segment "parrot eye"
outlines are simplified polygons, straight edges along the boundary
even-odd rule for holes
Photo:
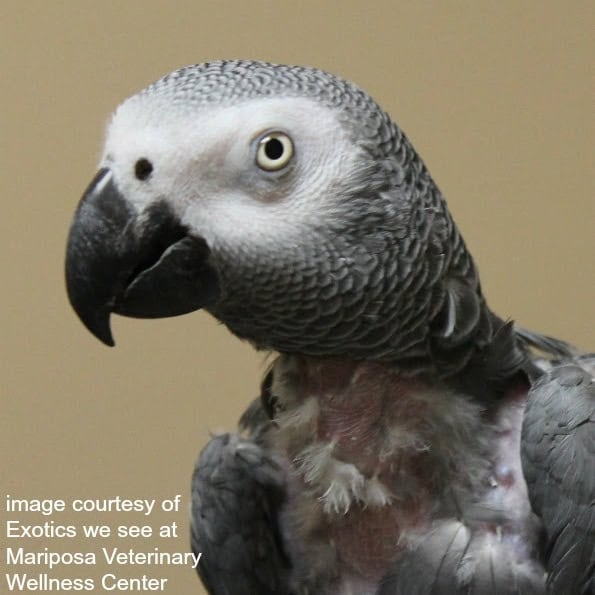
[[[153,166],[151,162],[145,158],[140,158],[135,164],[135,175],[137,179],[143,181],[147,179],[151,174],[153,170]]]
[[[281,132],[271,132],[264,135],[258,142],[256,154],[256,163],[262,169],[268,171],[275,171],[280,169],[287,165],[291,159],[294,153],[293,144],[289,136]]]

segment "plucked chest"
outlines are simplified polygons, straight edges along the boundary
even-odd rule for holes
[[[288,494],[281,521],[291,558],[300,561],[295,569],[296,579],[311,584],[315,593],[318,584],[332,585],[328,594],[377,593],[380,583],[416,551],[420,558],[452,555],[448,548],[459,547],[459,562],[451,570],[453,585],[474,579],[486,550],[499,549],[533,564],[533,545],[536,529],[527,500],[518,453],[518,444],[523,401],[516,394],[503,406],[489,410],[469,397],[400,375],[384,364],[287,356],[281,356],[274,366],[271,393],[274,406],[274,423],[268,438],[271,447],[285,462],[289,479]],[[462,539],[444,539],[444,530]]]

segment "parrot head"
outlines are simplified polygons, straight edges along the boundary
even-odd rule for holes
[[[239,336],[259,348],[308,354],[391,360],[424,358],[436,336],[450,349],[459,347],[474,333],[480,319],[482,300],[474,267],[437,187],[405,135],[367,94],[349,82],[316,69],[240,61],[224,61],[186,67],[169,74],[119,105],[109,124],[98,172],[81,199],[70,229],[66,259],[66,280],[70,302],[86,327],[104,343],[113,345],[110,323],[111,313],[143,318],[174,316],[205,308]]]

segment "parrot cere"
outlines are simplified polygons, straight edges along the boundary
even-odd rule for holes
[[[522,329],[492,313],[482,293],[477,269],[433,179],[404,133],[366,93],[349,82],[316,69],[246,61],[220,61],[181,68],[154,83],[119,105],[109,125],[98,172],[81,199],[70,230],[65,261],[69,301],[86,327],[102,342],[112,346],[111,313],[142,318],[175,316],[203,308],[257,349],[277,352],[259,392],[240,419],[238,432],[213,437],[200,454],[192,478],[191,547],[201,558],[196,570],[211,595],[497,595],[528,594],[587,595],[595,593],[595,358],[555,339]]]

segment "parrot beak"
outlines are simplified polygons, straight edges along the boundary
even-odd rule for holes
[[[67,290],[70,303],[88,330],[105,344],[113,346],[114,342],[110,327],[110,316],[112,312],[127,316],[141,318],[156,318],[180,315],[199,309],[214,302],[219,294],[217,273],[207,261],[211,252],[202,236],[190,235],[164,201],[154,203],[139,213],[119,191],[108,168],[103,168],[97,174],[83,195],[72,222],[67,243],[65,272]]]

